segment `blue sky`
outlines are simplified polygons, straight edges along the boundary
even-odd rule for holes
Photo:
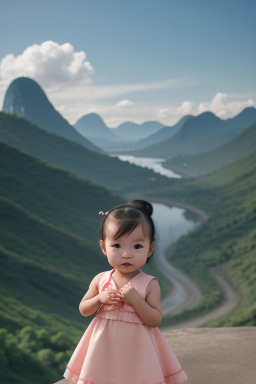
[[[114,127],[124,121],[130,120],[140,123],[150,120],[157,120],[167,125],[173,124],[188,112],[195,115],[209,109],[222,118],[233,116],[247,106],[256,106],[256,78],[255,21],[256,1],[217,0],[213,2],[194,0],[128,0],[36,0],[0,0],[1,7],[0,24],[0,101],[1,105],[7,87],[14,78],[22,75],[32,77],[41,85],[56,108],[72,123],[85,114],[92,112],[99,113],[110,127]]]

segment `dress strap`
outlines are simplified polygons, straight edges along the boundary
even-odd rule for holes
[[[149,283],[152,280],[157,278],[153,276],[147,274],[141,270],[140,269],[140,273],[133,278],[131,282],[132,285],[145,300],[146,295],[146,291]]]
[[[98,291],[101,292],[104,288],[104,286],[109,284],[111,280],[113,270],[109,270],[111,271],[107,271],[104,273],[99,281],[98,286]]]

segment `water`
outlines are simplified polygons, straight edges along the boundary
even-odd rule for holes
[[[185,218],[184,214],[185,210],[177,207],[169,207],[163,204],[159,204],[153,203],[153,218],[156,225],[157,236],[156,237],[156,250],[153,259],[157,267],[172,285],[172,290],[162,302],[163,315],[172,314],[176,313],[185,308],[191,308],[199,303],[202,296],[200,291],[190,279],[181,271],[169,263],[165,257],[165,253],[168,247],[180,238],[199,225],[200,221],[195,222]]]
[[[170,178],[181,178],[181,176],[177,174],[170,170],[163,167],[162,164],[164,161],[164,159],[152,158],[148,158],[138,157],[127,155],[118,155],[117,157],[122,161],[127,161],[132,164],[133,164],[146,168],[152,169],[154,172],[167,177]]]
[[[156,230],[159,238],[158,243],[158,252],[164,252],[169,246],[175,242],[182,236],[186,235],[190,231],[194,229],[199,223],[199,221],[195,222],[196,221],[189,220],[184,216],[185,210],[181,208],[175,207],[170,207],[163,204],[153,203],[153,218],[156,225]]]
[[[154,210],[153,217],[157,227],[160,238],[159,247],[159,251],[163,252],[172,244],[176,241],[182,236],[186,234],[196,226],[199,222],[196,223],[193,221],[186,219],[184,215],[185,210],[177,207],[169,207],[163,204],[154,203],[153,206]],[[127,161],[131,163],[145,168],[149,168],[154,170],[155,172],[170,178],[181,178],[181,176],[176,174],[172,171],[164,168],[162,165],[163,159],[137,157],[128,155],[118,155],[118,158],[123,161]]]

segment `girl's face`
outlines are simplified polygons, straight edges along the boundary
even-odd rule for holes
[[[145,233],[141,223],[129,234],[127,234],[117,239],[114,239],[115,234],[117,233],[120,226],[120,221],[110,218],[106,223],[105,239],[100,241],[100,245],[103,252],[107,257],[110,265],[121,272],[126,273],[131,273],[136,271],[144,265],[153,252],[156,243],[150,241],[149,234],[149,228],[146,228],[148,233]],[[148,226],[147,222],[144,227]]]

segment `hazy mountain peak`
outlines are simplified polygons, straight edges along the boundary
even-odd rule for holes
[[[145,148],[139,151],[138,153],[145,156],[150,154],[151,156],[168,158],[178,156],[183,156],[206,152],[226,143],[234,138],[246,128],[255,122],[256,122],[256,110],[253,106],[245,109],[235,117],[225,120],[221,119],[209,111],[204,112],[197,116],[191,116],[184,122],[176,134],[170,137]]]
[[[21,116],[38,125],[46,130],[65,137],[70,140],[77,142],[94,151],[101,152],[103,151],[97,147],[78,133],[61,115],[53,106],[48,99],[44,91],[37,82],[30,78],[25,77],[21,77],[14,80],[9,86],[6,92],[3,105],[3,111],[7,113],[13,113],[19,116]]]
[[[115,133],[123,139],[125,140],[129,140],[134,141],[142,139],[150,135],[155,133],[160,130],[163,126],[162,124],[156,121],[150,121],[139,124],[132,122],[128,121],[121,124],[115,129]]]
[[[103,138],[111,140],[117,140],[117,136],[113,133],[113,130],[108,128],[103,120],[100,115],[99,115],[95,113],[90,113],[81,117],[74,125],[77,131],[81,133],[83,136],[94,139],[97,138]]]
[[[26,115],[30,113],[31,108],[30,103],[33,99],[39,99],[42,103],[49,102],[45,94],[37,82],[30,78],[25,77],[21,77],[16,79],[11,83],[6,92],[3,104],[3,111],[7,113],[12,113],[16,114],[20,116],[27,117]]]
[[[106,126],[103,120],[100,115],[99,115],[95,113],[91,113],[87,114],[81,117],[75,124],[75,125],[79,125],[81,121],[93,122],[91,121],[95,122],[95,121],[104,125],[105,126]]]
[[[210,119],[221,120],[220,118],[216,116],[213,112],[209,111],[206,111],[202,113],[197,116],[194,117],[198,120]]]

